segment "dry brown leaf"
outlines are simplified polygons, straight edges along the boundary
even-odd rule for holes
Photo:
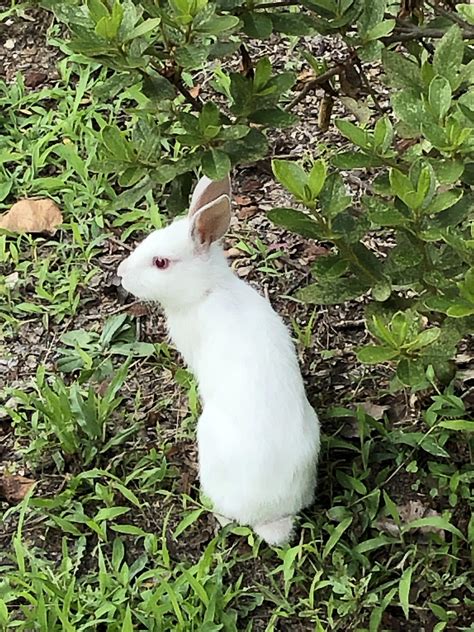
[[[402,525],[406,525],[418,519],[432,517],[439,517],[439,513],[432,509],[423,505],[420,501],[410,501],[397,507]],[[377,522],[377,526],[382,530],[394,536],[400,535],[400,528],[392,518],[382,518]],[[415,530],[420,533],[425,534],[432,532],[437,533],[442,538],[444,538],[444,530],[439,528],[428,526],[422,526]]]
[[[126,311],[127,314],[136,317],[140,317],[146,315],[150,313],[148,306],[142,303],[133,303]]]
[[[303,83],[307,83],[313,81],[316,77],[315,73],[313,69],[303,69],[298,75],[297,80],[298,82]]]
[[[372,417],[373,419],[378,420],[383,419],[384,414],[389,408],[389,406],[383,405],[378,405],[373,403],[369,401],[357,403],[355,405],[363,409],[365,413]]]
[[[48,198],[38,199],[26,198],[15,203],[6,214],[0,217],[0,227],[16,233],[24,232],[33,233],[54,233],[63,220],[61,212],[54,202]]]
[[[239,209],[237,213],[238,218],[242,220],[250,219],[251,218],[255,216],[259,212],[259,208],[257,206],[253,205],[251,206],[244,206]]]
[[[193,87],[189,89],[189,93],[193,98],[197,98],[199,95],[201,90],[201,86],[202,85],[198,84]]]
[[[235,203],[240,206],[248,206],[248,205],[252,204],[252,200],[250,197],[243,195],[235,195],[234,198]]]
[[[20,502],[26,495],[36,482],[36,481],[17,475],[4,475],[0,477],[0,499],[3,499],[12,504]]]

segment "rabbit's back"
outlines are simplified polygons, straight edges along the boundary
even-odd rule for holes
[[[204,490],[228,517],[249,523],[256,519],[271,520],[284,508],[285,513],[293,514],[311,502],[316,480],[316,464],[319,447],[319,426],[316,414],[308,403],[294,348],[288,330],[266,300],[235,276],[230,281],[210,294],[190,320],[185,317],[170,320],[170,332],[176,344],[197,377],[203,404],[203,412],[198,427],[201,482]]]

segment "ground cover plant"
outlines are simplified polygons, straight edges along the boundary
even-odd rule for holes
[[[18,199],[40,197],[55,201],[63,223],[49,232],[0,230],[1,355],[0,360],[0,629],[11,630],[469,630],[471,625],[472,469],[473,389],[472,338],[474,306],[472,185],[473,145],[472,6],[317,1],[271,3],[187,1],[44,2],[0,4],[0,209],[6,212]],[[217,179],[233,168],[236,217],[226,247],[235,271],[266,294],[292,329],[311,401],[321,416],[324,434],[317,502],[300,519],[296,541],[284,549],[268,549],[243,526],[218,533],[198,486],[194,437],[199,408],[196,382],[167,343],[161,313],[123,295],[113,272],[137,239],[184,209],[197,170]]]

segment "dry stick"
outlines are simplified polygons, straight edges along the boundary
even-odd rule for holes
[[[301,102],[310,91],[315,88],[319,85],[325,83],[329,79],[339,73],[341,70],[342,65],[337,65],[304,85],[303,89],[295,97],[285,108],[286,111],[289,111],[294,108],[297,104]]]
[[[355,62],[361,76],[363,82],[370,95],[379,114],[384,115],[384,111],[380,105],[378,98],[370,83],[361,63],[359,59],[356,57]]]
[[[471,25],[455,13],[453,12],[447,11],[441,7],[433,3],[428,1],[427,3],[437,14],[446,18],[466,29],[471,30]]]
[[[400,43],[417,39],[428,38],[437,39],[442,38],[447,31],[439,29],[420,29],[415,27],[413,30],[400,32],[399,28],[394,30],[397,31],[392,35],[385,38],[381,38],[381,42],[385,45],[396,43]],[[474,39],[474,31],[463,30],[462,35],[463,39],[472,40]]]
[[[284,7],[291,6],[298,6],[302,3],[297,0],[284,0],[281,2],[268,2],[255,5],[252,9],[267,9]]]

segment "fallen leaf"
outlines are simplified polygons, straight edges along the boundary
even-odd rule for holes
[[[196,98],[199,96],[201,89],[201,87],[198,83],[197,85],[189,89],[189,93],[191,97]]]
[[[17,475],[4,475],[0,477],[0,499],[2,498],[12,504],[20,502],[26,495],[29,491],[36,483],[36,481]]]
[[[235,195],[234,198],[235,203],[239,205],[240,206],[247,206],[251,204],[252,202],[251,198],[247,196],[243,195]]]
[[[350,112],[355,115],[358,120],[365,126],[369,121],[371,116],[371,111],[369,107],[365,101],[359,100],[359,101],[349,96],[340,97],[340,100],[349,111]]]
[[[313,69],[304,69],[298,74],[297,79],[297,81],[301,83],[307,83],[313,81],[316,77],[315,73]]]
[[[48,77],[46,72],[31,70],[26,73],[24,77],[25,85],[32,88],[38,87],[40,85],[45,82]]]
[[[10,289],[14,289],[17,284],[19,280],[19,274],[18,272],[14,272],[9,275],[6,276],[4,280],[5,282],[5,286]]]
[[[62,215],[59,209],[53,201],[47,198],[39,199],[26,198],[15,203],[6,214],[0,217],[0,227],[16,233],[24,232],[33,233],[54,233],[63,220]]]
[[[142,303],[133,303],[126,311],[127,314],[136,317],[140,317],[146,315],[150,313],[148,306]]]
[[[397,507],[402,527],[422,518],[440,517],[439,513],[432,509],[423,505],[419,500],[411,501]],[[400,527],[390,518],[382,518],[377,523],[378,528],[394,536],[400,535]],[[422,534],[433,533],[437,533],[439,537],[444,538],[444,530],[440,528],[429,526],[423,526],[415,530]]]
[[[255,206],[244,206],[239,209],[237,213],[238,218],[242,220],[245,220],[250,218],[256,215],[259,211],[258,207],[254,205]]]

